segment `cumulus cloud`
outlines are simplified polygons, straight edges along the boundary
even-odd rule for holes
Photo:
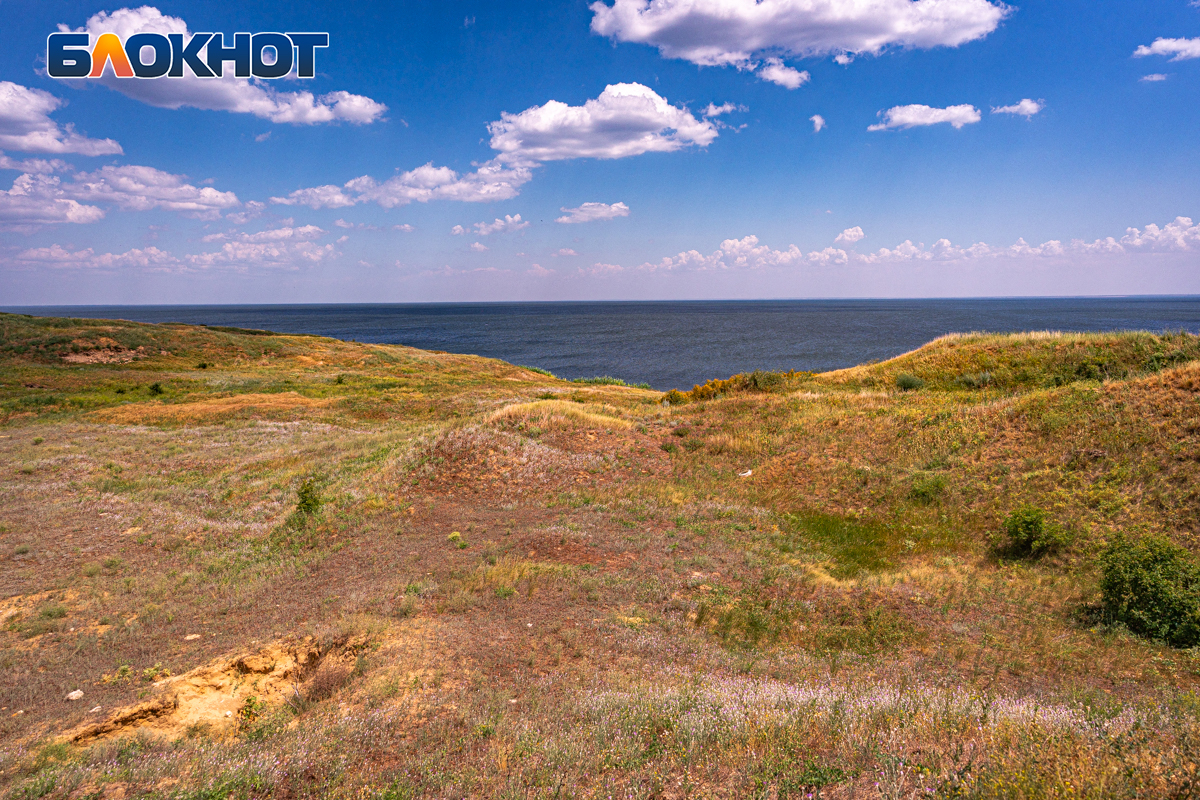
[[[604,2],[592,3],[592,31],[620,42],[642,43],[657,47],[662,57],[682,59],[704,66],[730,65],[753,70],[756,59],[785,56],[806,57],[833,55],[877,54],[889,47],[931,48],[941,46],[953,47],[988,36],[1012,10],[1007,5],[980,0],[875,0],[869,3],[843,0],[614,0],[611,6]]]
[[[961,129],[964,125],[978,123],[981,119],[981,112],[976,108],[967,104],[951,106],[946,108],[934,108],[926,105],[915,104],[895,107],[879,113],[884,121],[878,124],[869,126],[868,131],[880,131],[892,129],[904,129],[948,123],[956,129]]]
[[[484,252],[489,250],[490,248],[480,242],[476,241],[471,245],[469,249],[476,252]]]
[[[856,226],[845,230],[835,238],[835,243],[844,244],[854,244],[866,237],[861,227]]]
[[[1200,253],[1200,226],[1187,217],[1179,217],[1164,226],[1149,224],[1144,229],[1128,228],[1124,236],[1099,239],[1093,241],[1075,240],[1065,244],[1058,240],[1050,240],[1039,245],[1032,245],[1021,239],[1008,246],[996,246],[981,242],[967,246],[959,246],[946,239],[940,239],[929,246],[907,240],[893,247],[865,253],[834,247],[805,253],[793,244],[783,251],[760,244],[758,238],[752,235],[739,239],[726,239],[711,255],[692,250],[641,265],[640,269],[648,271],[757,269],[808,265],[823,267],[852,264],[887,264],[911,262],[954,262],[996,260],[1019,260],[1121,255],[1137,253]],[[836,243],[850,246],[862,239],[860,228],[852,228],[837,237]]]
[[[406,224],[397,224],[392,226],[391,230],[407,233],[415,232],[415,227],[410,224],[404,223]]]
[[[1179,38],[1158,38],[1150,45],[1141,45],[1135,50],[1133,57],[1138,58],[1150,56],[1173,56],[1170,61],[1180,61],[1200,58],[1200,37],[1191,39]]]
[[[1159,73],[1154,74],[1149,74],[1144,76],[1139,80],[1142,82],[1160,82],[1168,80],[1168,75]]]
[[[748,111],[748,107],[741,105],[728,102],[718,106],[710,102],[708,106],[702,111],[702,116],[709,118],[718,116],[733,112],[743,112]]]
[[[650,88],[635,82],[608,85],[597,98],[586,101],[582,106],[573,106],[554,100],[515,114],[503,112],[500,120],[489,124],[490,146],[501,153],[500,162],[525,164],[576,158],[616,159],[652,152],[672,152],[691,145],[706,146],[719,135],[716,128],[710,121],[697,119],[687,110],[670,104]]]
[[[536,277],[547,277],[556,274],[555,270],[542,267],[540,264],[534,263],[529,270],[526,271],[526,274]]]
[[[310,241],[325,235],[326,231],[315,225],[307,225],[298,227],[285,226],[261,231],[253,233],[233,232],[210,234],[202,237],[201,242],[219,242],[232,241],[242,243],[256,243],[298,241]]]
[[[576,107],[554,100],[516,114],[503,112],[500,120],[488,124],[491,147],[501,153],[494,159],[475,166],[475,172],[461,174],[448,167],[435,167],[431,162],[380,183],[368,175],[353,179],[342,186],[328,185],[298,189],[284,196],[270,198],[272,203],[320,208],[341,208],[371,201],[387,209],[415,201],[448,200],[464,202],[485,202],[511,199],[519,194],[521,186],[532,179],[532,170],[547,161],[580,158],[615,159],[651,152],[670,152],[692,145],[705,146],[718,136],[717,125],[706,119],[697,119],[687,109],[673,106],[652,90],[639,84],[609,84],[600,96]]]
[[[128,165],[124,166],[107,166],[90,173],[80,173],[73,178],[75,182],[69,188],[70,193],[80,200],[111,203],[125,209],[143,211],[158,208],[192,213],[204,216],[217,216],[223,210],[239,206],[239,202],[234,192],[222,192],[210,187],[198,187],[187,182],[186,176],[168,173],[151,167]]]
[[[551,254],[553,257],[568,256],[576,256],[579,254],[571,248],[562,248],[557,251]]]
[[[245,272],[259,268],[295,270],[335,257],[337,252],[333,244],[321,244],[314,241],[328,233],[316,226],[309,225],[297,227],[287,226],[251,233],[227,232],[203,237],[205,243],[221,243],[219,250],[178,256],[152,246],[119,254],[97,253],[91,248],[72,251],[57,244],[23,251],[13,258],[17,264],[29,267],[84,269],[140,268],[147,271],[191,272],[213,268],[225,268]]]
[[[1037,114],[1044,109],[1044,102],[1026,98],[1021,100],[1016,104],[992,108],[992,114],[1007,114],[1024,116],[1028,119]]]
[[[199,78],[185,71],[184,77],[168,79],[118,79],[107,69],[103,78],[91,79],[135,99],[153,106],[174,109],[184,106],[249,114],[278,123],[311,124],[341,121],[356,124],[367,124],[380,119],[387,110],[385,106],[367,97],[337,90],[318,97],[309,91],[281,92],[262,81],[234,77],[228,69],[222,78]],[[134,9],[123,8],[113,12],[100,12],[89,18],[84,28],[77,29],[91,34],[93,39],[103,32],[114,32],[122,38],[140,32],[191,34],[182,18],[168,16],[150,5]],[[60,30],[70,30],[69,26],[59,25]],[[207,46],[199,52],[206,55]]]
[[[468,202],[482,202],[510,199],[519,193],[519,187],[530,180],[533,175],[528,167],[506,167],[493,161],[481,165],[472,173],[460,174],[447,167],[435,167],[430,163],[395,176],[381,183],[367,175],[353,179],[341,187],[330,185],[296,190],[284,197],[270,197],[271,203],[289,205],[304,205],[315,209],[348,207],[359,203],[374,202],[385,208],[406,205],[414,201],[423,202],[440,199]]]
[[[73,252],[55,244],[48,247],[28,249],[16,254],[14,261],[24,266],[32,266],[56,269],[80,269],[99,270],[132,267],[150,268],[175,266],[179,261],[169,253],[152,246],[141,249],[132,249],[122,254],[104,253],[96,253],[91,247]]]
[[[622,202],[611,204],[595,202],[588,202],[574,208],[561,207],[561,211],[566,212],[564,216],[557,218],[556,222],[564,224],[571,224],[612,219],[629,216],[630,210],[628,206]]]
[[[61,223],[94,223],[105,216],[105,211],[96,206],[82,204],[67,195],[58,176],[26,173],[17,177],[8,191],[0,190],[0,228],[12,229],[27,232],[41,225]]]
[[[9,170],[14,170],[26,173],[41,174],[50,174],[70,169],[70,165],[59,159],[33,159],[15,160],[0,151],[0,169]]]
[[[248,201],[243,205],[244,211],[236,212],[226,214],[225,219],[232,224],[237,225],[243,225],[252,220],[261,217],[265,212],[266,204],[259,201]]]
[[[7,81],[0,81],[0,148],[22,152],[61,154],[73,153],[88,156],[120,154],[124,151],[117,142],[111,139],[90,139],[76,132],[71,124],[61,127],[48,116],[65,103],[48,92],[23,86]]]
[[[496,233],[502,233],[518,231],[530,227],[529,221],[523,221],[520,214],[514,215],[507,215],[502,219],[497,218],[491,223],[479,222],[474,224],[474,228],[477,235],[485,236]]]
[[[810,120],[813,124],[813,128],[814,132],[819,132],[826,127],[826,120],[820,115],[818,114],[810,117]]]
[[[787,66],[779,58],[770,58],[756,71],[756,75],[762,79],[793,90],[808,82],[811,78],[810,73],[806,71],[800,71]]]

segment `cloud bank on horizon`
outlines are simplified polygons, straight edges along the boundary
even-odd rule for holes
[[[985,264],[1011,271],[1014,295],[1051,284],[1024,269],[1098,270],[1132,292],[1159,269],[1162,285],[1200,293],[1199,167],[1189,158],[1200,111],[1200,12],[1179,0],[1154,0],[1161,21],[1112,27],[1113,70],[1127,70],[1122,92],[1074,75],[1076,66],[1100,51],[1088,43],[1060,57],[1062,70],[1023,66],[1053,38],[1057,9],[1028,10],[988,0],[601,0],[529,34],[524,46],[499,50],[472,37],[521,35],[501,16],[437,29],[440,12],[425,9],[428,38],[369,3],[353,28],[334,10],[297,12],[301,30],[335,29],[331,40],[354,45],[321,53],[317,77],[120,79],[109,68],[100,78],[56,80],[30,68],[49,31],[131,34],[247,30],[238,10],[182,1],[168,14],[152,6],[98,10],[82,2],[75,20],[54,19],[52,9],[0,35],[0,168],[16,174],[0,195],[0,266],[22,298],[52,302],[157,275],[155,300],[188,297],[199,276],[217,271],[246,281],[287,272],[303,297],[326,300],[333,281],[349,286],[347,297],[411,299],[414,285],[438,300],[488,284],[488,299],[541,297],[702,295],[716,274],[773,274],[792,296],[817,274],[828,291],[864,294],[863,275],[888,276],[887,293],[903,292],[898,270]],[[461,203],[495,205],[496,213],[463,219]],[[1116,115],[1141,128],[1122,133],[1100,124]],[[1145,74],[1146,58],[1171,64],[1177,72]],[[866,250],[867,230],[899,244]],[[251,2],[246,11],[270,20],[269,8]],[[1058,157],[1065,147],[1080,152],[1079,165]],[[761,241],[805,241],[776,250]],[[81,277],[67,285],[57,278],[65,269]],[[463,58],[475,46],[487,60]],[[533,77],[537,59],[551,66]]]

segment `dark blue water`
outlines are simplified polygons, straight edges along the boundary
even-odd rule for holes
[[[659,302],[222,306],[87,306],[8,308],[2,310],[39,315],[123,319],[146,322],[170,321],[264,329],[481,355],[545,369],[567,378],[609,375],[666,390],[755,369],[824,371],[896,356],[947,332],[1052,330],[1093,331],[1132,329],[1200,331],[1200,297],[1148,297],[1140,298]]]

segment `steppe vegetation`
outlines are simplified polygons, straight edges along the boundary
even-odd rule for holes
[[[0,795],[17,798],[816,797],[1143,798],[1200,796],[1200,361],[1200,338],[1182,333],[958,335],[892,360],[831,373],[750,373],[665,395],[605,377],[577,383],[495,360],[260,331],[0,315]]]

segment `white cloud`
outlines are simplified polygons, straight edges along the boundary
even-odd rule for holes
[[[489,250],[490,248],[477,241],[470,245],[470,250],[477,252],[484,252]]]
[[[451,230],[451,235],[463,235],[466,233],[466,229],[461,225],[455,225]]]
[[[505,167],[493,161],[478,166],[475,172],[461,175],[448,167],[434,167],[431,163],[393,177],[381,184],[368,175],[353,179],[341,187],[329,185],[297,190],[284,197],[270,197],[272,203],[290,205],[305,205],[315,209],[347,207],[359,203],[374,202],[385,208],[406,205],[414,201],[423,202],[440,199],[468,202],[483,202],[510,199],[519,193],[519,187],[532,178],[531,171],[526,167]]]
[[[513,115],[503,111],[501,120],[488,124],[491,147],[501,153],[495,159],[477,165],[474,172],[461,174],[448,167],[435,167],[431,162],[380,183],[368,175],[353,179],[342,186],[329,185],[298,189],[285,196],[269,198],[272,203],[320,208],[339,208],[372,201],[385,208],[440,199],[464,202],[486,202],[510,199],[518,195],[521,186],[532,179],[532,170],[543,162],[575,158],[622,158],[650,152],[670,152],[692,145],[705,146],[718,136],[717,124],[696,118],[686,109],[673,106],[652,90],[639,84],[608,85],[600,96],[576,108],[554,100]]]
[[[333,244],[322,245],[302,237],[273,240],[241,240],[225,242],[220,250],[214,252],[189,255],[182,262],[193,268],[229,267],[241,271],[258,268],[296,270],[302,266],[317,263],[334,256],[336,252]]]
[[[253,243],[309,241],[325,235],[326,231],[315,225],[307,225],[298,227],[285,226],[252,233],[229,232],[206,235],[200,241],[207,242],[219,242],[232,241],[242,243]]]
[[[1158,38],[1150,45],[1140,45],[1132,56],[1138,58],[1150,56],[1173,56],[1170,61],[1180,61],[1200,58],[1200,37],[1191,39],[1179,38]]]
[[[622,202],[611,204],[595,202],[588,202],[574,208],[561,207],[561,211],[566,212],[564,216],[557,218],[556,222],[564,224],[570,224],[604,220],[610,220],[615,218],[629,216],[630,210],[628,206]]]
[[[608,85],[597,98],[586,101],[583,106],[573,106],[554,100],[516,114],[503,112],[500,120],[489,124],[490,146],[501,153],[497,160],[507,163],[525,164],[576,158],[616,159],[651,152],[672,152],[690,145],[706,146],[719,135],[716,128],[710,121],[696,119],[688,110],[671,105],[650,88],[635,82]]]
[[[813,128],[814,132],[819,132],[826,127],[826,120],[820,115],[818,114],[810,117],[810,120],[813,124]]]
[[[317,97],[308,91],[280,92],[270,86],[244,78],[235,78],[228,69],[222,78],[199,78],[185,71],[184,77],[167,79],[118,79],[107,69],[104,77],[93,80],[149,105],[174,109],[182,106],[249,114],[278,123],[309,124],[343,121],[355,124],[367,124],[380,119],[387,107],[363,96],[337,91]],[[113,12],[101,12],[88,19],[84,29],[94,36],[106,32],[116,33],[123,39],[137,32],[178,33],[190,36],[186,23],[181,18],[164,15],[155,7],[143,6],[135,9],[123,8]],[[60,25],[60,30],[70,30],[66,25]],[[207,46],[200,52],[207,53]]]
[[[186,176],[172,174],[151,167],[128,165],[124,166],[107,166],[90,173],[80,173],[74,177],[75,183],[68,187],[71,194],[78,199],[93,202],[106,202],[115,204],[122,208],[141,211],[157,208],[214,216],[223,210],[239,206],[239,202],[234,192],[222,192],[210,187],[198,187],[186,182]]]
[[[26,173],[17,177],[8,191],[0,190],[0,227],[14,229],[27,232],[40,225],[60,223],[94,223],[105,216],[105,212],[99,207],[81,204],[64,192],[59,178],[51,175]]]
[[[727,102],[719,106],[710,102],[707,107],[703,110],[702,114],[705,118],[709,118],[718,116],[733,112],[744,112],[749,110],[747,106]]]
[[[518,231],[530,227],[529,221],[523,221],[520,214],[515,215],[507,215],[502,219],[496,218],[493,223],[477,222],[473,226],[477,235],[486,236],[495,233],[502,233]]]
[[[536,277],[547,277],[556,274],[556,270],[544,268],[540,264],[534,263],[530,269],[526,271],[526,274]]]
[[[751,70],[754,59],[784,55],[803,57],[868,53],[876,54],[891,46],[925,48],[960,45],[989,35],[1012,10],[1006,5],[980,0],[723,0],[615,0],[611,6],[604,2],[592,3],[592,31],[618,41],[643,43],[657,47],[663,57],[683,59],[699,65],[731,65]]]
[[[28,152],[59,154],[74,153],[87,156],[120,154],[124,151],[117,142],[111,139],[95,140],[77,133],[70,124],[61,129],[48,115],[65,103],[48,92],[23,86],[7,81],[0,81],[0,149]]]
[[[865,238],[865,234],[860,226],[846,229],[836,237],[835,242],[842,244],[853,244]]]
[[[808,82],[812,78],[807,71],[799,71],[784,64],[780,58],[769,58],[765,63],[756,73],[759,78],[793,90]]]
[[[968,124],[978,123],[981,119],[981,112],[970,104],[958,105],[945,108],[934,108],[926,105],[914,104],[913,105],[897,106],[880,113],[884,122],[868,127],[868,131],[881,131],[891,129],[925,126],[948,123],[958,130]]]
[[[392,226],[390,230],[398,231],[406,233],[410,233],[415,231],[415,227],[410,224],[404,223],[406,224],[397,224]]]
[[[579,273],[593,276],[598,276],[614,274],[624,272],[624,268],[620,265],[598,262],[587,269],[581,268],[577,269]]]
[[[1166,81],[1169,76],[1165,74],[1157,73],[1159,74],[1149,74],[1144,76],[1139,80],[1142,82],[1159,82]]]
[[[1044,109],[1044,101],[1036,101],[1026,98],[1013,105],[992,108],[992,114],[1008,114],[1024,116],[1028,119],[1037,114]]]
[[[0,169],[9,170],[14,170],[26,173],[41,174],[49,174],[70,169],[70,165],[59,159],[26,159],[18,161],[0,152]]]
[[[576,256],[579,254],[571,248],[562,248],[557,251],[551,254],[553,258],[554,257],[559,257]]]
[[[243,225],[252,220],[262,216],[266,207],[265,203],[258,201],[247,201],[244,205],[244,211],[231,213],[226,214],[225,219],[235,225]]]
[[[756,269],[807,265],[822,266],[857,264],[869,265],[914,262],[956,262],[990,260],[1013,260],[1081,258],[1139,253],[1200,253],[1200,226],[1187,217],[1179,217],[1164,226],[1149,224],[1143,229],[1129,228],[1121,238],[1109,237],[1092,241],[1075,240],[1067,244],[1052,239],[1039,245],[1030,245],[1023,238],[1008,246],[995,246],[980,242],[966,247],[956,245],[942,238],[929,247],[907,240],[893,247],[867,253],[831,247],[805,253],[793,244],[783,251],[760,245],[756,236],[724,240],[719,249],[708,255],[691,249],[656,262],[643,264],[640,269],[650,271]],[[861,229],[852,228],[837,237],[837,243],[851,245],[862,238]]]
[[[141,249],[133,249],[121,254],[104,253],[98,254],[91,248],[72,252],[55,243],[48,247],[28,249],[17,254],[14,260],[22,265],[63,269],[111,269],[125,267],[140,267],[144,268],[172,266],[179,262],[171,254],[152,246]]]

